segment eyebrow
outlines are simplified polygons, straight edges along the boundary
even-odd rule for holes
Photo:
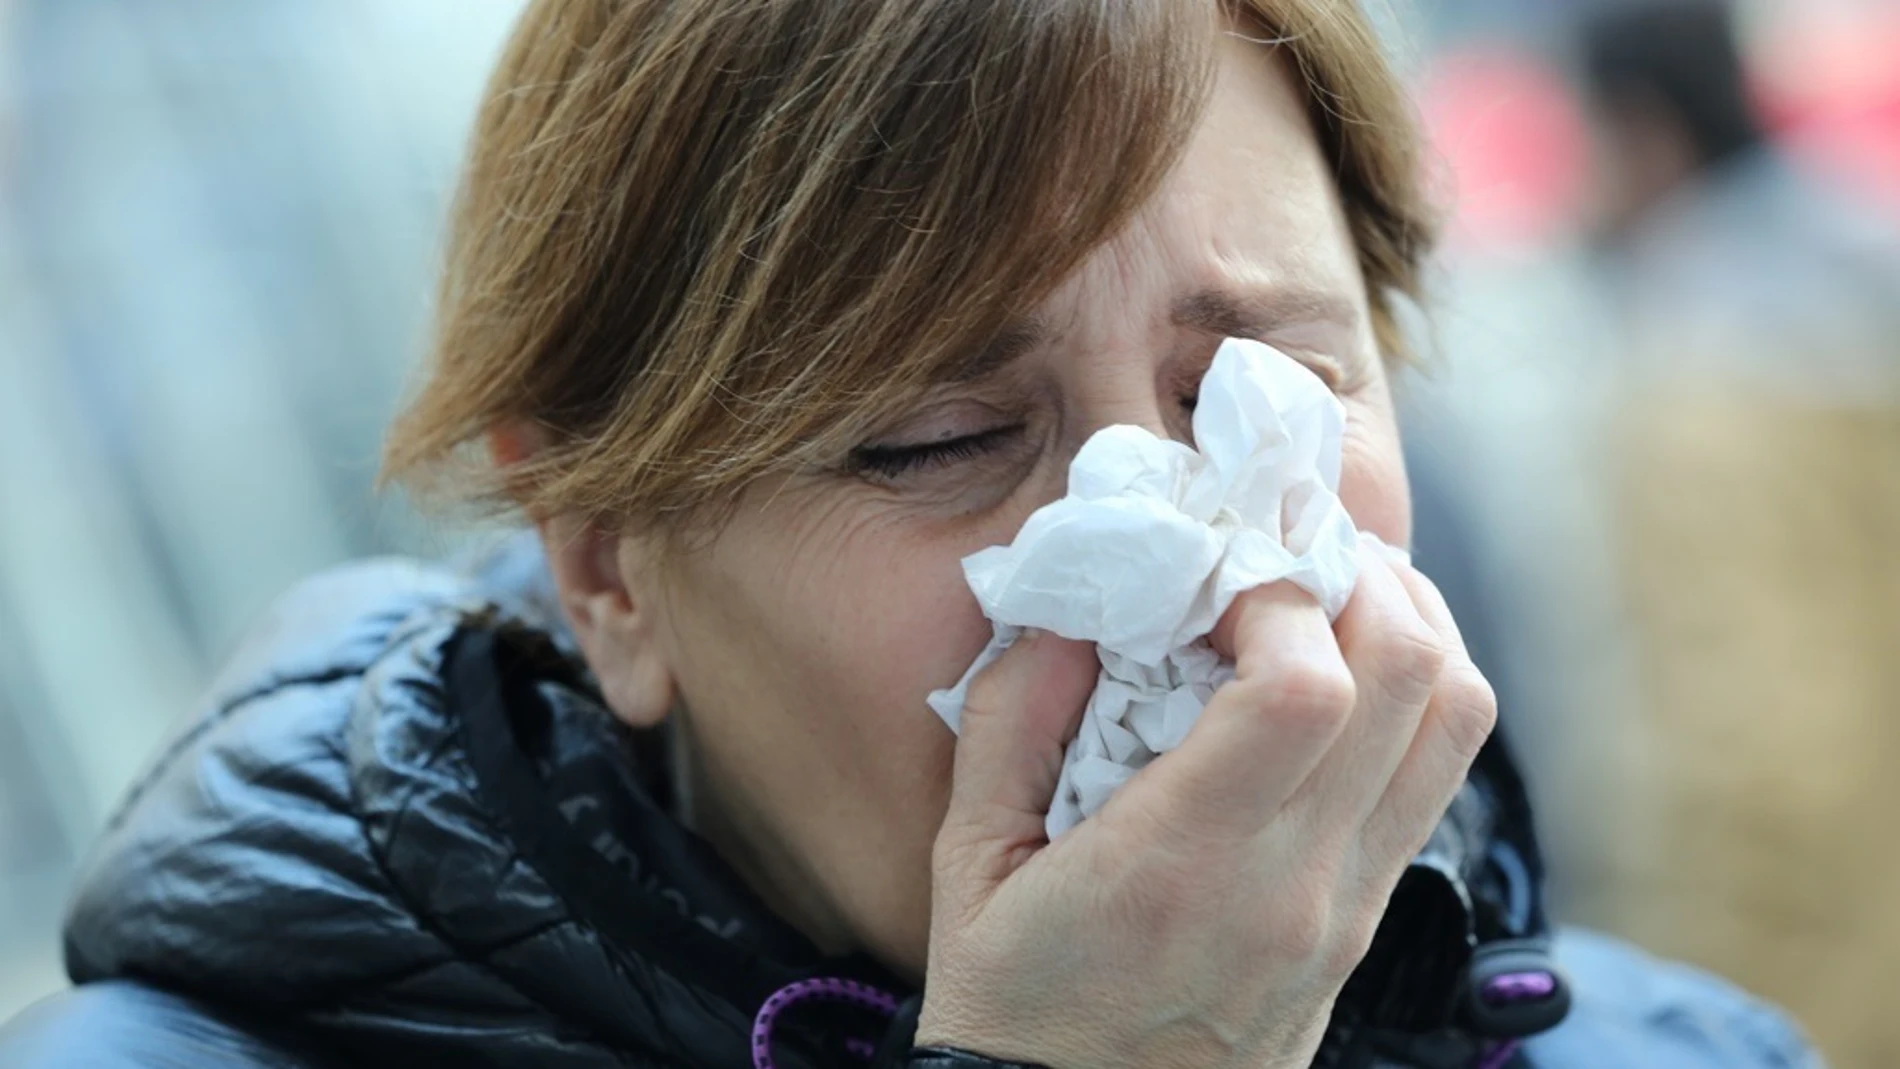
[[[1259,291],[1240,295],[1211,287],[1180,298],[1170,308],[1170,320],[1174,325],[1223,337],[1261,338],[1277,327],[1293,323],[1323,322],[1350,325],[1358,321],[1358,307],[1343,295],[1308,289]],[[1010,323],[984,344],[952,360],[942,368],[937,380],[947,385],[965,385],[995,377],[1049,340],[1050,331],[1044,318],[1033,315]]]
[[[1039,316],[1031,316],[1012,322],[978,348],[953,360],[943,370],[940,380],[951,385],[962,385],[991,378],[1044,344],[1049,338],[1048,324]]]
[[[1205,289],[1179,299],[1171,308],[1170,320],[1174,325],[1224,337],[1261,338],[1276,327],[1297,323],[1320,322],[1347,325],[1356,324],[1359,314],[1356,304],[1342,294],[1307,289],[1259,291],[1241,294],[1215,289]]]

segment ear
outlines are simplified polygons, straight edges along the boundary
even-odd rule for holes
[[[675,680],[656,627],[657,598],[650,596],[636,571],[646,557],[639,544],[609,526],[574,515],[533,515],[564,616],[614,715],[633,728],[653,727],[666,717],[675,699]],[[545,435],[530,423],[511,423],[491,429],[487,439],[492,460],[500,469],[524,462],[546,445]]]
[[[662,721],[673,707],[676,679],[659,637],[656,600],[637,573],[646,552],[628,536],[595,521],[565,516],[543,519],[537,523],[563,612],[613,714],[631,727],[648,729]]]

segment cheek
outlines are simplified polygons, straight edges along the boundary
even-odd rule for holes
[[[1381,400],[1363,402],[1356,400],[1347,401],[1348,419],[1343,443],[1340,497],[1357,526],[1396,546],[1408,546],[1411,539],[1411,513],[1410,496],[1397,427],[1389,405]]]
[[[858,946],[911,973],[922,974],[929,921],[930,850],[948,798],[954,739],[924,703],[929,690],[954,683],[991,633],[963,580],[959,558],[982,545],[849,498],[803,508],[762,509],[735,521],[681,579],[676,595],[682,626],[675,649],[708,799],[717,797],[738,828],[721,848],[760,860],[764,888],[797,889],[772,899],[783,908],[802,910],[815,935],[840,947]]]
[[[696,660],[694,679],[708,707],[697,710],[701,720],[717,719],[739,737],[723,741],[746,754],[745,764],[770,766],[811,812],[834,809],[862,826],[866,814],[884,813],[883,828],[856,827],[857,840],[893,847],[892,838],[922,833],[937,788],[947,791],[952,738],[924,702],[929,691],[954,684],[991,634],[963,580],[960,558],[978,546],[865,502],[850,501],[775,513],[723,544],[716,563],[716,618],[702,629],[700,646],[729,643]]]
[[[930,690],[952,685],[988,639],[990,631],[964,581],[960,558],[975,547],[899,517],[876,515],[823,525],[812,537],[798,539],[799,549],[782,574],[799,577],[786,585],[790,597],[784,613],[793,622],[793,636],[804,635],[815,645],[811,662],[854,681],[851,687],[870,708],[854,708],[855,714],[907,723],[915,713],[931,718],[923,700]]]

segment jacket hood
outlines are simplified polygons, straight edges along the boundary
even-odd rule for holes
[[[294,1021],[337,1050],[474,1065],[594,1066],[656,1061],[697,1066],[748,1066],[751,1016],[777,987],[811,975],[847,976],[910,995],[899,981],[865,958],[828,958],[773,915],[711,849],[670,815],[663,737],[627,732],[606,712],[558,626],[539,553],[520,540],[468,569],[447,569],[394,560],[358,564],[310,581],[279,600],[213,686],[201,712],[172,738],[111,819],[75,890],[66,932],[67,968],[76,982],[126,976]],[[1501,750],[1493,747],[1404,881],[1367,960],[1341,998],[1332,1047],[1359,1047],[1358,1034],[1445,1030],[1461,973],[1477,941],[1542,932],[1540,872],[1521,786]],[[781,1065],[829,1061],[854,1010],[824,1010],[775,1039]]]

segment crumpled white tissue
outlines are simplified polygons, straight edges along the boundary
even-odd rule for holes
[[[1132,426],[1108,426],[1088,439],[1071,464],[1068,495],[1032,513],[1011,544],[985,549],[964,559],[966,577],[995,634],[955,687],[930,694],[929,706],[957,731],[969,685],[1027,627],[1097,644],[1102,670],[1075,739],[1068,747],[1046,827],[1051,840],[1100,808],[1114,791],[1154,757],[1179,745],[1217,687],[1233,674],[1204,638],[1239,593],[1285,579],[1312,593],[1332,618],[1342,611],[1357,580],[1356,530],[1337,495],[1344,421],[1340,402],[1309,369],[1262,342],[1232,339],[1224,341],[1203,381],[1193,419],[1195,449]]]

